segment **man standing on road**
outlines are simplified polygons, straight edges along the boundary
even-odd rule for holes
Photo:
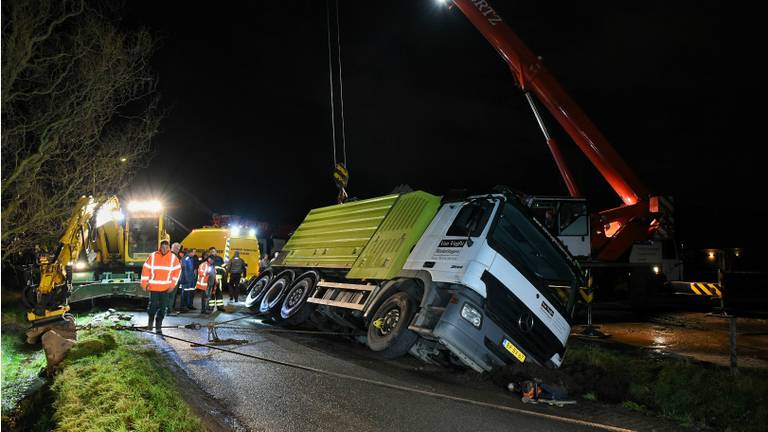
[[[194,310],[193,302],[194,292],[196,285],[196,272],[195,263],[197,260],[196,251],[194,248],[189,251],[182,261],[182,282],[180,283],[181,297],[181,304],[180,306],[181,312],[186,312],[189,310]]]
[[[198,276],[196,285],[196,289],[202,291],[201,298],[201,313],[205,314],[209,314],[209,308],[208,301],[213,293],[216,281],[216,276],[213,256],[209,254],[207,258],[198,268]]]
[[[151,329],[154,324],[157,333],[162,335],[162,323],[167,311],[170,294],[176,285],[180,276],[181,268],[178,258],[175,254],[170,252],[169,242],[166,240],[161,241],[159,250],[152,253],[142,267],[141,286],[145,291],[149,291],[150,297],[148,312],[148,321],[147,328]]]
[[[230,303],[235,302],[239,302],[239,286],[241,278],[246,277],[247,265],[244,260],[241,259],[239,255],[239,251],[235,251],[234,256],[225,266],[229,275],[228,281],[229,301]]]
[[[176,307],[177,299],[179,299],[181,291],[181,285],[184,281],[183,280],[183,272],[171,295],[170,300],[169,310],[168,312],[169,314],[175,310],[179,311],[182,305],[179,301],[179,308]],[[181,265],[186,254],[185,251],[181,249],[182,245],[176,242],[171,245],[171,251],[176,255]]]

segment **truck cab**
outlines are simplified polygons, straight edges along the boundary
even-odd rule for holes
[[[561,364],[571,327],[571,316],[575,299],[575,292],[582,284],[582,276],[577,264],[565,249],[532,216],[517,196],[510,192],[469,197],[461,201],[444,203],[405,264],[404,270],[428,272],[435,287],[452,291],[443,313],[432,331],[442,344],[469,366],[480,371],[511,362],[531,361],[544,366],[557,367]]]

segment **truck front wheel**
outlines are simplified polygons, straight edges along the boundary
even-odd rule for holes
[[[368,326],[367,343],[370,349],[378,353],[383,359],[394,359],[407,353],[418,338],[417,334],[407,329],[416,311],[416,301],[405,292],[396,292],[381,304],[372,318]]]

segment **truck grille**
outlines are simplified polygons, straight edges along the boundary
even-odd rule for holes
[[[564,354],[565,348],[558,339],[546,326],[523,302],[490,273],[486,271],[481,278],[486,285],[487,297],[485,308],[486,314],[523,350],[540,364],[544,366],[555,353]],[[533,318],[533,327],[528,331],[523,331],[518,323],[520,319],[524,314]],[[493,341],[499,347],[502,341]],[[496,352],[504,352],[500,348]],[[510,354],[507,358],[512,358]]]

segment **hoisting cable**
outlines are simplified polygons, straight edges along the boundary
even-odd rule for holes
[[[341,128],[342,136],[343,158],[343,165],[348,168],[346,149],[345,128],[344,106],[343,91],[342,65],[341,58],[340,28],[339,11],[339,5],[338,0],[336,0],[336,30],[337,42],[339,82],[340,106]]]
[[[343,87],[341,65],[341,54],[339,18],[338,8],[339,10],[338,0],[335,1],[336,29],[336,43],[338,67],[338,73],[340,101],[340,113],[341,123],[340,127],[342,136],[342,159],[337,158],[337,135],[335,119],[335,89],[333,65],[333,48],[331,42],[331,38],[332,27],[330,19],[330,0],[326,0],[327,41],[328,45],[329,82],[331,102],[331,109],[333,156],[334,168],[333,177],[339,192],[337,196],[337,204],[345,203],[349,195],[346,190],[348,183],[348,177],[346,147],[345,126],[343,95]]]
[[[331,122],[332,128],[333,163],[335,168],[337,164],[336,145],[335,115],[333,73],[332,62],[331,39],[330,13],[328,3],[326,0],[327,35],[328,49],[329,84],[330,90]]]
[[[593,422],[532,411],[486,402],[415,388],[362,377],[349,375],[285,361],[277,360],[220,347],[212,344],[200,343],[169,335],[163,335],[163,338],[172,339],[199,347],[204,347],[261,361],[272,364],[332,377],[359,382],[405,392],[436,398],[449,400],[472,405],[536,417],[572,424],[616,432],[632,432],[632,430]],[[137,327],[130,327],[124,326],[120,329],[138,331],[150,334],[156,334],[150,330]]]

